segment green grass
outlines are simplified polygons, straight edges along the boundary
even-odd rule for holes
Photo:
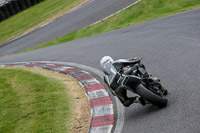
[[[0,133],[9,133],[13,132],[28,133],[28,132],[33,133],[37,132],[38,133],[58,133],[67,132],[68,127],[66,123],[69,119],[71,110],[70,109],[69,95],[66,92],[64,84],[60,82],[44,76],[27,71],[16,69],[2,69],[1,67],[0,72]]]
[[[40,25],[45,23],[52,19],[62,15],[71,9],[84,2],[88,0],[45,0],[41,2],[17,14],[1,22],[0,23],[0,44],[4,42],[14,38],[27,31],[33,30],[35,28],[40,26]]]
[[[91,36],[110,31],[114,30],[128,26],[147,21],[165,16],[176,13],[184,11],[195,8],[200,6],[200,0],[142,0],[142,1],[135,5],[117,14],[112,17],[92,26],[80,30],[61,37],[57,39],[41,45],[33,48],[28,49],[22,52],[24,52],[29,51],[46,47],[66,42],[82,38]]]

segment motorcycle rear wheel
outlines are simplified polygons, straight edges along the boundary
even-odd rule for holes
[[[147,101],[154,105],[158,106],[158,107],[162,108],[166,106],[167,106],[168,100],[154,93],[145,87],[141,84],[140,84],[136,87],[135,92],[136,93],[146,100]]]

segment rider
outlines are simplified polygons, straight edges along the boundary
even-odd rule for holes
[[[134,57],[136,58],[128,59],[120,59],[115,61],[109,56],[105,56],[101,59],[100,63],[104,71],[107,65],[108,68],[109,64],[111,67],[111,73],[103,72],[105,73],[104,78],[105,81],[111,89],[111,91],[114,95],[118,97],[118,98],[125,107],[127,107],[131,105],[133,103],[139,103],[143,105],[145,105],[146,104],[144,99],[138,96],[132,97],[127,97],[127,87],[122,84],[120,84],[120,79],[114,71],[112,71],[112,69],[114,69],[121,74],[128,75],[133,75],[140,74],[140,76],[145,78],[151,76],[147,72],[144,65],[140,63],[141,59]],[[134,82],[133,80],[132,82],[130,77],[127,82],[128,83]],[[155,77],[154,78],[156,80],[160,80]]]
[[[145,67],[145,66],[138,61],[138,58],[128,59],[129,60],[124,59],[120,59],[115,61],[109,56],[105,56],[101,59],[100,63],[103,69],[106,65],[107,63],[111,63],[115,69],[121,73],[125,74],[126,75],[134,75],[136,72],[139,67],[142,71],[144,76],[145,75],[147,76],[150,75],[146,72]],[[108,84],[111,89],[111,91],[114,95],[118,97],[118,98],[125,107],[127,107],[131,105],[133,103],[139,103],[143,105],[145,105],[145,100],[138,96],[132,97],[127,97],[127,90],[125,86],[115,83],[113,84],[116,84],[111,86],[112,83],[109,83],[113,81],[114,75],[110,76],[112,75],[105,74],[104,77],[105,82]]]

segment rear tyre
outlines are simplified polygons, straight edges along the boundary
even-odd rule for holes
[[[163,97],[157,95],[146,88],[141,84],[139,84],[136,88],[135,93],[136,93],[146,100],[147,101],[154,105],[158,106],[158,107],[162,108],[166,106],[168,102],[168,100],[163,98]]]

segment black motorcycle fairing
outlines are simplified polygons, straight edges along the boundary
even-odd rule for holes
[[[106,63],[108,64],[105,64],[104,69],[105,70],[103,70],[105,74],[104,78],[107,84],[112,88],[118,88],[116,87],[120,86],[119,80],[121,77],[120,73],[118,72],[117,71],[114,66],[110,63]]]
[[[115,63],[114,61],[112,65],[114,66],[117,71],[118,71],[124,67],[128,66],[129,65],[134,65],[138,63],[140,63],[141,59],[137,58],[132,58],[134,59],[127,59],[129,60],[121,59],[115,61]]]
[[[141,83],[141,79],[138,77],[134,75],[126,75],[125,78],[125,82],[124,80],[123,84],[128,87],[134,88]]]

